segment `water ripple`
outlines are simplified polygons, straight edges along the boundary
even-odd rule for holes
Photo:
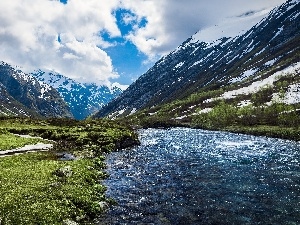
[[[118,202],[117,206],[112,207],[104,219],[99,220],[99,224],[216,224],[220,225],[225,224],[288,224],[293,225],[300,224],[300,148],[298,142],[276,139],[235,134],[224,132],[215,132],[184,128],[163,129],[149,129],[140,131],[141,146],[129,150],[112,153],[107,158],[109,178],[105,183],[108,187],[107,195],[113,198]]]

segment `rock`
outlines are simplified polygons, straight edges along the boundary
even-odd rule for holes
[[[140,145],[140,144],[139,140],[135,139],[131,137],[126,137],[124,138],[120,141],[116,142],[116,148],[119,149],[124,149],[130,147],[132,147],[136,145]]]
[[[78,223],[69,219],[67,219],[63,221],[63,225],[78,225]]]
[[[53,174],[61,178],[66,178],[71,176],[72,174],[72,170],[70,166],[65,166],[67,167],[60,168],[54,171]]]
[[[108,202],[102,201],[98,203],[100,207],[103,211],[107,210],[109,207],[110,206],[106,203]]]
[[[57,160],[66,161],[72,161],[77,159],[73,154],[69,153],[65,153],[67,152],[63,153],[57,153],[57,156],[60,158]]]

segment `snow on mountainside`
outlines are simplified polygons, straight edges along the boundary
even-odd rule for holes
[[[31,111],[26,107],[17,101],[6,91],[6,87],[1,83],[0,84],[0,116],[25,116],[27,117],[32,116],[38,116],[38,113]]]
[[[250,84],[230,91],[225,92],[219,97],[205,100],[204,103],[207,103],[215,101],[222,99],[233,99],[237,97],[238,96],[243,95],[247,96],[251,94],[256,93],[263,89],[264,88],[272,87],[279,79],[283,77],[292,75],[296,77],[300,72],[300,62],[296,63],[269,76],[264,79],[261,79]],[[293,104],[300,103],[300,92],[297,88],[300,84],[295,81],[297,80],[294,77],[294,81],[297,83],[292,83],[288,86],[287,91],[282,99],[278,100],[283,102],[287,104]],[[276,100],[276,97],[280,94],[274,92],[273,95],[273,100]],[[291,94],[293,92],[296,94]]]
[[[73,114],[76,119],[83,119],[98,111],[102,106],[106,104],[122,92],[121,88],[115,87],[110,88],[106,86],[98,86],[95,84],[82,84],[64,76],[53,71],[45,71],[39,70],[32,73],[31,74],[39,80],[48,84],[55,88],[60,94],[70,107]]]
[[[265,10],[254,12],[249,12],[243,15],[236,17],[229,18],[221,23],[212,27],[209,27],[199,31],[193,35],[190,42],[192,43],[199,42],[204,42],[208,43],[208,46],[216,45],[220,42],[222,38],[230,38],[235,37],[241,35],[254,26],[260,21],[267,16],[271,9],[263,9]]]
[[[5,116],[40,116],[47,117],[72,117],[68,107],[59,94],[56,90],[49,85],[45,83],[39,81],[32,76],[14,68],[8,64],[4,62],[0,62],[0,90],[1,94],[0,103],[0,115]]]
[[[116,99],[100,110],[95,117],[112,116],[122,116],[127,115],[134,111],[185,98],[200,91],[206,91],[229,87],[231,85],[237,86],[258,81],[286,68],[295,63],[299,62],[300,22],[300,0],[290,0],[270,11],[268,15],[255,25],[254,24],[255,19],[260,19],[267,11],[249,13],[248,15],[242,15],[229,23],[200,31],[184,42],[177,48],[169,54],[163,57],[150,69],[131,85]],[[239,33],[235,36],[240,28],[231,29],[229,25],[236,26],[243,26],[246,24],[252,28]]]

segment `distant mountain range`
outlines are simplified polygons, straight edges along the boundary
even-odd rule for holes
[[[83,119],[97,112],[102,106],[106,104],[114,98],[118,96],[122,91],[119,87],[114,87],[110,88],[104,85],[101,86],[91,83],[90,84],[77,82],[58,73],[51,71],[46,71],[39,70],[30,74],[40,81],[45,83],[55,88],[70,107],[72,113],[76,119]]]
[[[94,84],[86,84],[80,83],[55,72],[38,70],[30,74],[25,73],[4,62],[0,62],[0,116],[68,117],[83,119],[93,114],[93,118],[105,117],[114,118],[127,116],[128,119],[157,120],[179,121],[183,123],[187,122],[204,120],[202,115],[212,111],[215,107],[224,106],[219,102],[238,108],[253,106],[267,112],[274,102],[292,106],[277,113],[277,118],[284,114],[292,112],[298,113],[300,109],[300,80],[299,76],[300,60],[300,0],[289,0],[273,10],[264,18],[249,30],[234,36],[227,35],[232,33],[227,25],[220,26],[196,33],[167,55],[163,57],[151,68],[124,91],[117,87],[98,86]],[[247,22],[247,18],[251,18],[255,12],[250,15],[240,15],[243,20],[236,22]],[[216,40],[213,40],[213,33],[224,34]],[[240,118],[245,115],[235,115]],[[212,32],[207,35],[207,30]]]
[[[232,102],[237,101],[242,104],[242,101],[251,101],[254,94],[267,87],[274,87],[275,83],[284,80],[286,87],[282,89],[287,96],[294,96],[292,101],[294,105],[299,103],[299,86],[300,36],[300,0],[290,0],[273,10],[263,19],[249,30],[234,37],[227,36],[224,32],[224,37],[206,42],[201,40],[202,35],[201,31],[189,38],[169,54],[163,57],[150,69],[125,90],[121,95],[102,108],[95,116],[113,118],[131,115],[137,115],[141,116],[141,112],[148,116],[157,115],[163,117],[164,113],[177,120],[189,118],[203,110],[210,110],[214,105],[212,99],[225,99]],[[269,89],[267,101],[273,101],[278,94],[280,88]],[[281,74],[288,76],[292,73],[291,79],[279,79]],[[248,88],[252,89],[251,93],[242,91]],[[245,97],[237,99],[237,95]],[[187,101],[192,98],[196,101]],[[231,97],[225,97],[230,93]],[[289,102],[286,97],[285,103]]]
[[[38,70],[29,74],[22,72],[18,67],[14,67],[4,62],[1,62],[0,67],[0,116],[22,116],[45,117],[73,117],[80,120],[86,118],[99,110],[104,105],[120,94],[122,90],[115,86],[111,88],[103,85],[99,86],[93,83],[87,84],[77,82],[53,71],[46,71]]]
[[[56,89],[45,83],[39,81],[32,76],[14,68],[8,64],[4,62],[0,62],[0,116],[24,116],[31,117],[29,116],[38,117],[73,117],[70,111],[68,106],[65,102],[60,96]]]

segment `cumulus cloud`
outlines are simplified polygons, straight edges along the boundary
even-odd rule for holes
[[[109,84],[111,79],[119,76],[114,70],[111,59],[103,49],[112,45],[102,39],[99,33],[103,31],[107,32],[110,36],[114,37],[122,35],[116,23],[116,19],[112,13],[118,6],[119,2],[116,0],[69,0],[67,4],[63,4],[59,1],[39,0],[29,0],[19,1],[0,1],[0,46],[1,60],[14,64],[22,66],[28,71],[39,68],[51,69],[78,80]]]
[[[156,56],[160,56],[169,52],[193,34],[198,31],[221,23],[225,20],[233,17],[237,17],[248,12],[259,11],[265,9],[271,10],[274,7],[286,1],[284,0],[276,0],[268,1],[254,0],[250,1],[246,0],[201,0],[189,0],[183,1],[175,0],[149,0],[145,1],[133,0],[127,0],[123,1],[123,6],[130,9],[139,17],[146,17],[148,22],[145,27],[139,27],[132,31],[126,38],[131,41],[137,46],[139,50],[147,55],[151,58],[156,59]]]
[[[28,72],[39,68],[53,70],[80,81],[111,85],[112,80],[120,76],[115,70],[110,57],[106,52],[106,48],[115,46],[116,44],[103,39],[101,36],[104,32],[112,38],[119,37],[124,43],[124,39],[133,43],[141,53],[146,54],[151,61],[172,50],[187,38],[199,30],[218,24],[225,19],[245,15],[283,3],[286,0],[226,0],[187,0],[183,1],[175,0],[68,0],[66,5],[57,0],[11,0],[9,1],[0,1],[0,59],[14,65],[23,66]],[[131,26],[131,30],[123,38],[115,12],[119,9],[123,9],[127,12],[122,15],[122,23]]]

